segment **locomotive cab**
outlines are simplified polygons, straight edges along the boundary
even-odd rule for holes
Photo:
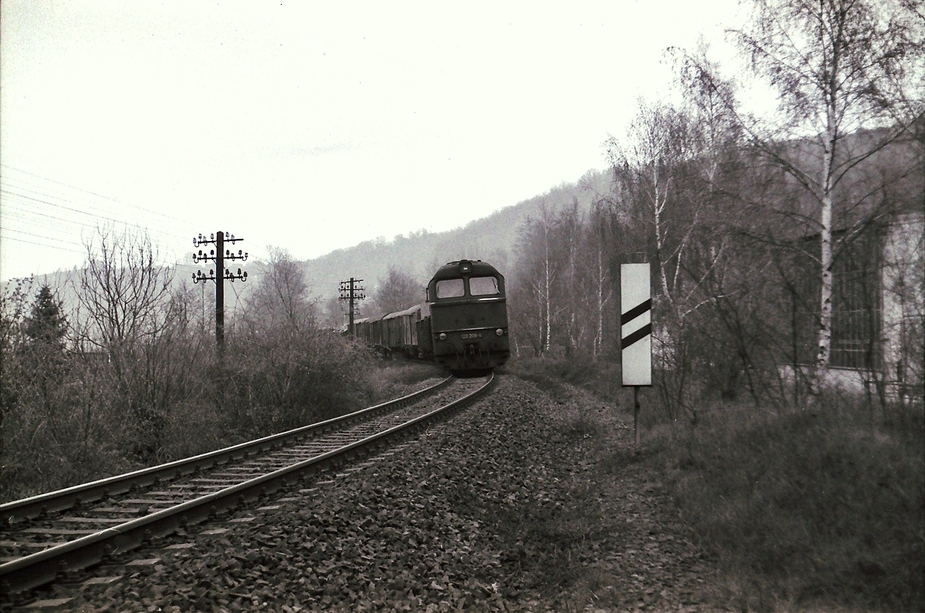
[[[427,287],[427,303],[430,313],[430,341],[434,359],[453,372],[475,372],[489,370],[504,364],[510,356],[504,278],[493,266],[478,260],[461,260],[446,264],[437,271]]]

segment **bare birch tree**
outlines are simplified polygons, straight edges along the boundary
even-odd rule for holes
[[[834,254],[836,250],[834,231],[840,224],[836,205],[842,180],[853,169],[908,130],[915,117],[896,126],[883,96],[887,85],[903,73],[903,64],[921,57],[921,41],[915,41],[902,5],[861,0],[753,0],[755,14],[749,28],[733,32],[740,49],[750,58],[753,71],[767,78],[780,98],[780,121],[772,125],[743,121],[756,147],[797,181],[817,204],[813,225],[820,238],[819,263],[820,278],[819,311],[815,364],[818,375],[829,369],[831,355]],[[851,141],[858,146],[848,147],[849,136],[864,128],[884,127],[869,139]]]
[[[610,273],[609,251],[613,246],[612,237],[608,237],[608,224],[603,201],[599,199],[593,203],[590,216],[587,238],[592,263],[590,275],[591,287],[594,298],[593,308],[595,328],[592,344],[592,360],[597,360],[603,352],[605,317],[613,296],[613,286]]]
[[[530,344],[536,356],[548,353],[554,345],[554,296],[561,263],[557,259],[554,232],[555,215],[544,201],[540,207],[540,216],[526,219],[520,229],[517,248],[519,254],[517,279],[508,284],[511,323],[517,330],[515,337]]]

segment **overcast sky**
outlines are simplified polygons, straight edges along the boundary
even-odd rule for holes
[[[190,258],[193,235],[226,230],[246,240],[239,247],[265,258],[268,244],[285,248],[297,259],[308,259],[367,240],[423,229],[436,232],[454,228],[606,166],[604,140],[624,132],[641,96],[654,99],[666,94],[671,76],[662,54],[669,45],[692,49],[702,34],[720,60],[725,56],[723,28],[737,24],[737,0],[621,0],[557,3],[503,3],[242,1],[4,0],[0,20],[0,227],[0,276],[3,280],[82,264],[84,247],[99,224],[130,224],[150,231],[166,263]]]

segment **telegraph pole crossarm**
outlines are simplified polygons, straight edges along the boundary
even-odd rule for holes
[[[208,274],[198,271],[192,275],[194,284],[201,282],[214,281],[216,285],[216,341],[220,358],[224,347],[224,281],[247,280],[247,272],[238,267],[236,274],[225,267],[225,261],[246,261],[249,254],[239,249],[236,255],[229,249],[225,249],[225,242],[233,244],[245,240],[225,232],[220,231],[207,238],[201,234],[193,238],[194,247],[197,248],[208,245],[214,245],[215,249],[210,249],[208,254],[201,249],[192,256],[194,264],[212,260],[215,264],[215,268],[209,270]]]
[[[364,280],[351,277],[348,281],[342,281],[340,284],[340,300],[347,300],[349,304],[349,332],[351,336],[355,336],[355,302],[366,298],[365,294],[363,294],[364,288],[358,285]]]

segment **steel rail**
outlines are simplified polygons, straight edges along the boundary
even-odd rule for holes
[[[258,499],[307,476],[338,465],[363,451],[404,435],[410,435],[436,419],[448,416],[487,392],[495,382],[493,374],[485,384],[467,395],[442,407],[362,439],[289,466],[181,504],[22,558],[0,565],[0,586],[6,594],[21,593],[51,582],[61,573],[79,570],[101,562],[107,557],[137,548],[153,538],[169,535],[182,526],[198,523],[208,519],[221,511],[236,508],[247,502]],[[450,378],[438,385],[447,384]]]
[[[158,481],[190,473],[243,456],[273,448],[293,439],[312,433],[320,433],[330,428],[342,426],[357,420],[371,417],[382,412],[402,407],[435,393],[447,385],[454,377],[449,377],[434,385],[397,399],[369,407],[352,413],[240,444],[171,462],[11,502],[0,505],[0,517],[7,525],[23,520],[35,518],[47,513],[62,511],[81,503],[96,501],[111,495],[127,492],[133,488],[151,485]]]

